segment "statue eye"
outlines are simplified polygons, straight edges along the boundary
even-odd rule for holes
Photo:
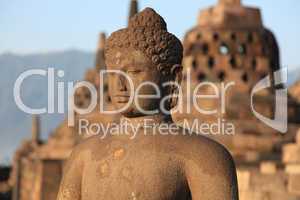
[[[143,71],[139,70],[128,70],[127,73],[133,74],[137,74]]]

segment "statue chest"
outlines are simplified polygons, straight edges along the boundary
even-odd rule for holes
[[[164,154],[155,154],[140,152],[133,153],[122,158],[122,151],[120,150],[111,158],[107,158],[100,161],[94,162],[84,169],[82,184],[82,200],[105,199],[110,200],[130,199],[134,200],[141,199],[157,200],[180,199],[188,199],[189,192],[187,184],[180,165],[176,159]]]

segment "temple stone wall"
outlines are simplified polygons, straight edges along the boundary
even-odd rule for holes
[[[51,200],[56,199],[62,175],[63,164],[61,160],[46,160],[32,159],[24,158],[21,163],[22,167],[22,170],[20,174],[20,180],[19,187],[22,188],[18,190],[18,198],[22,200]]]
[[[239,189],[240,199],[243,200],[284,200],[282,199],[291,200],[299,200],[300,196],[290,191],[289,186],[292,182],[289,178],[288,174],[284,173],[284,171],[274,171],[274,167],[269,167],[271,168],[267,170],[266,168],[262,171],[253,170],[255,171],[247,170],[238,170],[238,175]]]

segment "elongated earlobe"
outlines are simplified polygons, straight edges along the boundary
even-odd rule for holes
[[[175,83],[180,86],[181,84],[182,77],[182,73],[183,67],[181,65],[177,64],[175,64],[171,69],[171,74],[174,78]],[[171,109],[175,107],[176,106],[178,102],[179,88],[177,86],[173,85],[170,89],[170,94],[172,94],[171,102],[170,103],[170,107]]]
[[[176,64],[172,66],[171,70],[171,74],[173,75],[177,75],[178,71],[179,72],[181,73],[183,69],[184,68],[180,65],[178,64]]]

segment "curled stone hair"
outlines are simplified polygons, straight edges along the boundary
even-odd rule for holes
[[[167,27],[166,23],[163,18],[152,9],[147,7],[146,9],[132,17],[129,22],[128,28],[122,29],[113,33],[108,39],[105,50],[105,54],[106,58],[109,63],[113,62],[114,55],[113,51],[117,49],[122,50],[134,49],[135,50],[141,51],[147,56],[163,75],[171,75],[172,68],[175,64],[181,65],[183,54],[183,48],[181,43],[179,39],[175,36],[167,31]]]

